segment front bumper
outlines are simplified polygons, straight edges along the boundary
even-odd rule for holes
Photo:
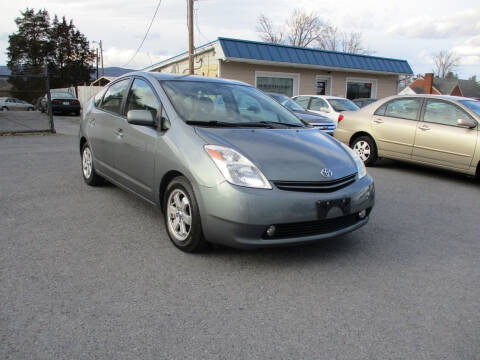
[[[65,105],[61,104],[57,105],[56,104],[52,104],[52,112],[79,112],[81,108],[81,106],[79,105]]]
[[[274,186],[272,190],[255,189],[236,186],[232,185],[225,181],[215,187],[210,188],[200,186],[198,195],[203,231],[206,238],[212,242],[242,248],[275,246],[309,242],[337,236],[344,234],[359,228],[368,222],[370,212],[374,204],[374,187],[372,178],[368,175],[346,187],[336,191],[328,193],[288,191],[279,189]],[[329,215],[327,219],[319,220],[317,201],[337,200],[345,198],[351,199],[349,213]],[[270,237],[266,235],[266,230],[270,225],[274,225],[278,228],[289,228],[281,237]],[[367,214],[364,218],[356,217],[363,209]],[[309,227],[312,231],[304,231],[305,227]],[[299,230],[297,235],[295,230],[297,226]]]

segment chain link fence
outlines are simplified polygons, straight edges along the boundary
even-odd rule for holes
[[[55,133],[55,130],[51,108],[50,88],[50,76],[45,67],[30,67],[19,70],[15,70],[9,75],[0,77],[0,135],[9,134],[41,132],[48,132]]]

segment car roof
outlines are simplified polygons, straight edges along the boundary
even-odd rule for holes
[[[211,82],[229,84],[239,85],[243,85],[252,86],[246,83],[234,80],[201,76],[197,75],[173,74],[169,74],[158,72],[154,72],[136,71],[129,73],[125,74],[118,78],[120,78],[137,75],[142,76],[153,77],[160,81],[168,81],[166,80],[175,81],[184,81],[207,82]]]
[[[472,98],[463,97],[459,96],[444,95],[428,94],[412,94],[410,95],[407,94],[403,95],[395,95],[388,97],[388,99],[403,98],[424,98],[441,99],[457,101],[463,101],[468,100],[479,101]]]
[[[344,99],[349,100],[343,97],[336,96],[324,95],[312,95],[306,94],[304,95],[298,95],[294,97],[302,96],[306,96],[319,98],[326,99]]]

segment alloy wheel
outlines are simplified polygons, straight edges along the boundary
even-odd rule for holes
[[[91,175],[92,171],[92,156],[90,148],[88,147],[89,146],[85,147],[83,151],[82,162],[82,166],[83,174],[86,179],[89,179]]]
[[[356,142],[353,148],[353,149],[358,155],[363,162],[367,161],[369,158],[371,153],[371,149],[370,144],[366,141],[363,140]]]
[[[186,240],[190,233],[192,225],[192,208],[190,202],[186,193],[179,189],[176,189],[170,193],[167,204],[167,223],[170,231],[177,241],[182,242]]]

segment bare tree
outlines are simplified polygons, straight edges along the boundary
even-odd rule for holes
[[[325,24],[322,28],[319,37],[317,41],[317,46],[321,49],[325,50],[338,51],[339,44],[341,36],[341,33],[337,27],[329,24]]]
[[[448,74],[453,72],[458,66],[459,60],[460,62],[460,57],[455,54],[454,52],[446,50],[441,50],[438,52],[433,54],[432,56],[434,63],[434,68],[433,73],[440,78],[445,78]]]
[[[270,19],[263,14],[260,14],[256,28],[257,33],[258,32],[261,39],[266,42],[272,43],[276,43],[278,44],[283,43],[283,33],[277,29],[275,27]]]
[[[306,47],[315,41],[318,40],[323,24],[318,15],[313,12],[312,13],[308,13],[300,9],[294,9],[292,15],[286,22],[287,34],[287,40],[290,45],[302,47]]]
[[[264,41],[274,43],[284,43],[295,46],[304,47],[314,45],[319,48],[324,50],[341,51],[359,54],[371,54],[374,52],[364,47],[361,33],[355,32],[350,33],[341,31],[335,26],[321,20],[321,18],[314,12],[309,13],[300,9],[295,9],[285,24],[283,32],[274,26],[271,20],[263,14],[259,15],[256,31],[260,34],[260,38]]]

